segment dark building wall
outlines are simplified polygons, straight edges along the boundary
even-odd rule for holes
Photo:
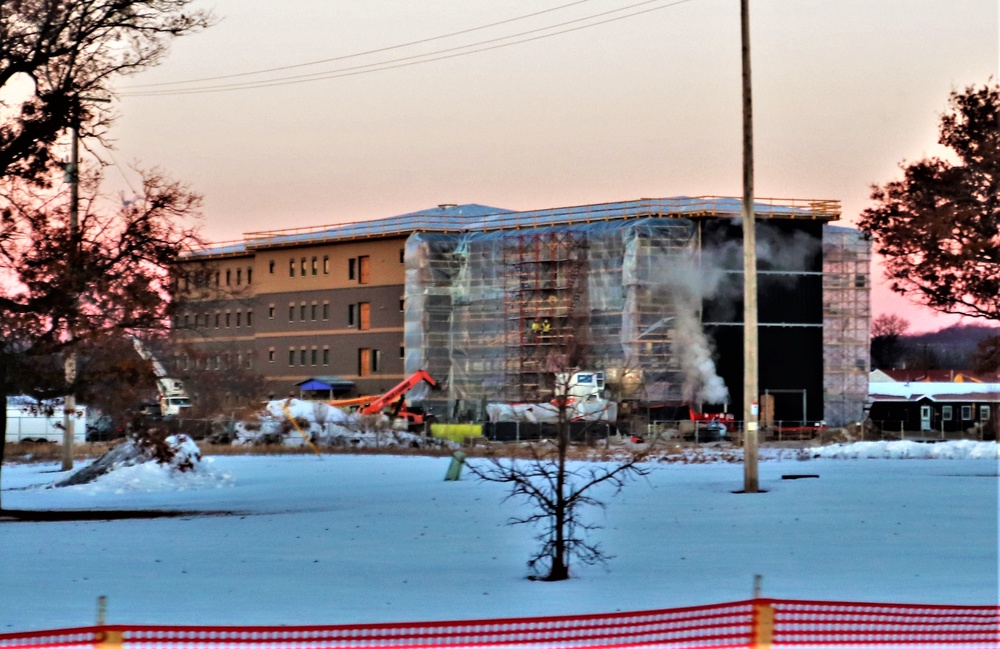
[[[823,378],[822,223],[817,221],[767,220],[757,222],[758,258],[758,298],[759,384],[760,394],[774,390],[775,419],[782,421],[823,420]],[[702,318],[708,336],[715,346],[717,370],[730,389],[730,411],[742,416],[743,390],[743,273],[742,228],[738,221],[713,219],[701,222],[702,254],[725,272],[725,282],[718,293],[704,301]],[[806,390],[806,414],[802,412],[802,396],[800,390]]]

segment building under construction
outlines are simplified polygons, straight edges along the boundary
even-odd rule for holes
[[[740,413],[743,396],[743,278],[741,200],[733,198],[680,197],[517,212],[479,205],[448,205],[383,219],[328,226],[246,234],[242,241],[212,247],[190,258],[193,276],[180,287],[175,327],[192,352],[174,360],[176,372],[244,370],[263,376],[269,395],[283,395],[304,385],[326,385],[330,395],[379,395],[419,368],[427,370],[444,389],[414,397],[440,420],[483,421],[488,402],[534,402],[552,399],[554,375],[572,367],[601,374],[609,399],[666,420],[687,416],[687,406]],[[870,246],[855,231],[828,225],[840,215],[837,201],[759,200],[756,204],[758,256],[760,384],[764,421],[845,423],[860,419],[867,396]]]
[[[405,341],[407,371],[423,368],[444,380],[446,391],[428,395],[425,405],[439,418],[483,420],[485,404],[492,401],[542,401],[552,398],[554,375],[571,367],[602,372],[611,399],[662,412],[669,419],[678,405],[722,411],[742,402],[743,341],[742,232],[739,200],[722,198],[676,198],[483,216],[468,221],[464,232],[417,232],[407,239]],[[758,203],[760,386],[774,421],[843,423],[860,419],[867,394],[869,307],[869,247],[854,231],[824,225],[838,215],[836,202],[771,201]]]

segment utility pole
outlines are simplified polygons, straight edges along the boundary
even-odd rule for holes
[[[744,493],[757,493],[759,488],[758,479],[758,423],[759,409],[758,402],[758,306],[756,238],[755,234],[752,111],[749,16],[749,0],[741,0],[743,135],[743,191],[742,212],[744,259],[744,396]]]
[[[74,264],[78,262],[76,241],[78,229],[79,187],[79,98],[76,98],[72,109],[71,142],[70,160],[68,168],[68,179],[70,183],[70,208],[69,235],[72,248],[67,264],[69,273],[76,273]],[[76,408],[75,385],[77,369],[77,354],[71,342],[64,359],[64,373],[68,391],[64,401],[62,470],[67,471],[73,469],[73,445],[75,440]],[[69,335],[72,336],[75,318],[68,319]]]
[[[80,102],[85,101],[108,103],[109,99],[76,96],[72,107],[70,160],[67,171],[68,180],[70,184],[70,196],[69,235],[71,243],[71,251],[67,262],[68,272],[73,273],[77,271],[75,264],[79,263],[78,254],[80,249],[77,243],[79,227],[79,148]],[[76,418],[76,403],[75,386],[77,371],[77,355],[71,339],[64,361],[64,371],[65,381],[69,389],[64,401],[62,470],[67,471],[73,469],[73,445],[75,440]],[[68,319],[68,336],[73,337],[77,313]],[[73,281],[70,286],[76,286]]]

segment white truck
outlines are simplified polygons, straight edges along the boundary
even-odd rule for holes
[[[169,377],[165,368],[162,364],[142,343],[137,337],[132,336],[133,344],[138,354],[145,360],[151,363],[157,379],[156,384],[159,397],[160,414],[164,417],[179,417],[191,408],[191,400],[186,392],[182,381]]]

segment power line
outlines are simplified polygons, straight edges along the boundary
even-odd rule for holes
[[[223,84],[198,88],[120,93],[125,97],[186,95],[255,89],[296,84],[372,73],[464,56],[539,40],[630,18],[683,4],[693,0],[678,0],[621,16],[616,16],[554,32],[532,36],[538,33],[616,13],[663,0],[645,0],[635,4],[544,27],[455,47],[374,63],[303,75],[296,75],[269,80],[231,84]],[[505,43],[497,42],[522,37],[529,37]]]
[[[136,89],[197,83],[258,75],[317,65],[370,55],[403,48],[449,38],[456,36],[483,30],[549,13],[592,1],[594,0],[577,0],[569,3],[543,10],[445,34],[380,48],[329,58],[295,64],[223,75],[178,81],[131,85],[125,89]]]

